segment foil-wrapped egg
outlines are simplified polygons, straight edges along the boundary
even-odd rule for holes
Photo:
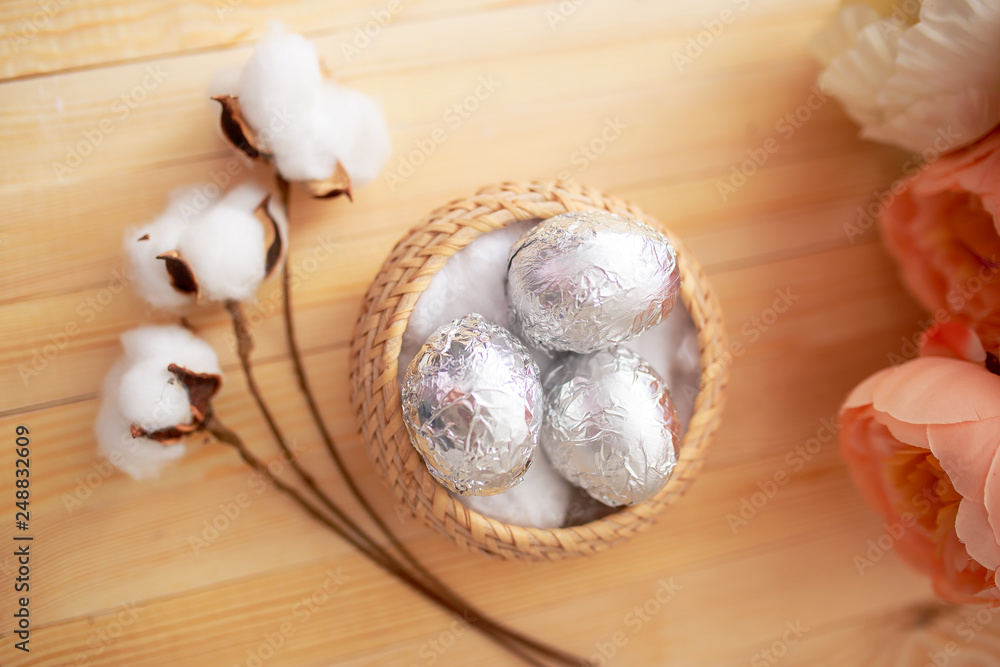
[[[530,230],[513,245],[509,254],[507,287],[518,333],[530,344],[548,350],[587,353],[630,339],[659,322],[672,308],[680,291],[681,280],[674,248],[663,234],[641,222],[602,211],[582,211],[562,214],[545,220]]]
[[[525,346],[508,331],[473,313],[440,327],[426,341],[408,367],[401,389],[403,418],[412,440],[434,478],[451,491],[462,495],[487,496],[503,492],[518,483],[529,465],[536,450],[542,418],[542,392],[538,368]]]
[[[545,416],[539,442],[557,470],[567,479],[596,499],[609,506],[634,504],[649,499],[664,487],[676,463],[680,438],[679,421],[666,385],[653,369],[638,355],[622,347],[614,347],[586,355],[568,355],[547,374],[544,382]]]

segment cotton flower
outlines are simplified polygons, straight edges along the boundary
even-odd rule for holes
[[[111,369],[103,384],[100,405],[94,427],[100,453],[117,467],[136,479],[155,477],[163,465],[184,455],[183,439],[199,429],[211,413],[211,400],[221,384],[221,374],[215,353],[209,345],[179,326],[145,326],[126,332],[122,337],[124,353]]]
[[[906,285],[914,295],[939,321],[952,320],[971,326],[994,355],[1000,350],[1000,128],[974,145],[943,157],[903,183],[901,191],[886,207],[881,220],[886,243],[900,264]]]
[[[267,192],[253,182],[247,182],[233,188],[216,202],[196,198],[203,188],[190,188],[174,193],[166,211],[154,221],[142,227],[128,230],[124,238],[124,245],[135,277],[134,283],[138,294],[155,307],[175,312],[191,306],[200,299],[211,301],[245,301],[253,297],[260,283],[281,264],[287,245],[287,222],[281,206],[268,198]],[[269,233],[274,238],[269,242],[265,239]]]
[[[1000,475],[995,474],[1000,456],[1000,378],[975,360],[986,356],[974,333],[958,324],[949,324],[928,332],[921,346],[921,358],[876,373],[854,389],[840,410],[840,449],[856,484],[867,501],[887,519],[886,531],[894,541],[894,549],[912,566],[931,577],[936,593],[951,602],[983,602],[997,598],[997,571],[1000,567]],[[859,555],[854,562],[861,573],[870,564]]]
[[[278,171],[285,180],[305,182],[315,197],[326,197],[345,192],[350,195],[351,182],[362,185],[372,181],[381,171],[391,152],[389,136],[380,107],[366,95],[325,79],[314,45],[300,35],[286,32],[276,23],[257,45],[229,94],[214,97],[223,105],[222,127],[228,138],[253,158],[263,155],[273,160]]]
[[[861,126],[863,138],[896,145],[917,153],[950,151],[975,142],[1000,122],[1000,9],[1000,4],[990,0],[936,0],[932,2],[901,0],[887,6],[885,2],[849,5],[841,8],[829,25],[812,40],[811,47],[825,68],[819,77],[819,84],[839,99],[850,117]]]

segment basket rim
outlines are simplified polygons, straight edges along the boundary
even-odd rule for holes
[[[580,531],[617,537],[645,527],[683,492],[703,462],[708,447],[718,427],[728,373],[727,347],[718,303],[699,263],[676,235],[654,217],[627,202],[572,183],[558,182],[503,183],[482,188],[470,197],[457,199],[431,213],[402,236],[387,256],[375,278],[388,272],[396,274],[407,259],[405,250],[425,233],[446,233],[422,247],[435,249],[414,276],[396,286],[405,286],[406,301],[414,304],[449,257],[483,234],[506,226],[517,220],[543,219],[572,210],[609,210],[612,206],[664,233],[674,247],[682,279],[681,298],[697,329],[700,362],[699,385],[692,415],[678,449],[678,461],[666,485],[656,494],[642,503],[621,507],[607,515],[582,524],[553,528],[537,528],[504,523],[465,506],[432,477],[414,447],[413,452],[433,486],[433,494],[428,497],[430,508],[446,502],[454,505],[455,521],[471,531],[477,520],[500,532],[509,532],[516,549],[526,536],[544,544],[568,545],[578,542]],[[446,532],[410,501],[374,451],[367,425],[371,416],[366,408],[360,368],[366,363],[365,326],[379,295],[371,299],[377,280],[373,280],[359,317],[352,345],[351,376],[357,426],[365,447],[384,480],[392,486],[397,499],[440,532]],[[412,308],[396,308],[390,327],[378,326],[376,339],[384,344],[382,386],[377,390],[399,398],[398,359],[401,342]],[[549,210],[544,208],[504,206],[504,192],[541,195],[541,201],[559,204]],[[695,314],[706,306],[716,327],[707,327]],[[463,216],[451,217],[445,230],[440,219],[455,211],[465,211]],[[491,196],[499,206],[482,206],[485,196]],[[475,546],[494,554],[489,546],[477,541]],[[521,553],[529,557],[539,546]],[[413,447],[404,425],[405,440]],[[419,489],[409,494],[419,498]],[[402,412],[397,400],[395,412]],[[620,540],[612,538],[608,546]],[[382,440],[383,449],[390,445]]]

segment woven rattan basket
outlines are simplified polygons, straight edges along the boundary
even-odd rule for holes
[[[699,265],[679,241],[657,221],[627,202],[578,185],[551,183],[508,183],[482,189],[472,197],[457,200],[433,212],[395,246],[367,291],[353,337],[351,373],[355,418],[369,454],[395,495],[416,516],[462,546],[473,551],[504,558],[555,559],[588,554],[609,548],[652,524],[656,516],[679,498],[699,471],[720,420],[728,371],[725,341],[719,306]],[[559,529],[539,529],[508,525],[466,508],[432,478],[411,443],[403,421],[396,364],[402,336],[415,303],[431,279],[449,257],[482,234],[520,220],[543,219],[570,211],[600,209],[639,219],[666,233],[675,247],[683,280],[681,297],[697,326],[702,378],[691,419],[680,448],[679,461],[665,488],[649,501],[623,509],[590,523]]]

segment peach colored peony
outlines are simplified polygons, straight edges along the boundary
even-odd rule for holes
[[[840,451],[865,499],[895,527],[893,549],[912,566],[931,577],[936,593],[951,602],[983,602],[997,599],[997,571],[1000,567],[1000,377],[987,370],[982,362],[987,356],[970,329],[953,323],[934,328],[925,335],[921,349],[922,357],[877,373],[860,384],[845,401],[840,414]]]
[[[974,145],[942,157],[903,184],[902,192],[888,204],[881,219],[887,243],[901,265],[906,284],[920,302],[932,312],[936,321],[954,321],[972,326],[990,352],[996,355],[1000,344],[1000,127]]]

